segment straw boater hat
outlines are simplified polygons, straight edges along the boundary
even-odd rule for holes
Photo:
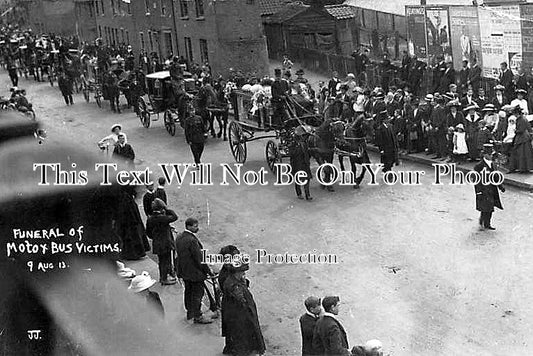
[[[494,89],[494,90],[499,91],[504,91],[505,89],[505,87],[503,85],[499,84],[495,86]]]
[[[495,112],[496,110],[495,106],[492,104],[486,104],[484,108],[481,110],[484,112]]]
[[[135,293],[138,293],[143,291],[153,286],[156,282],[156,280],[150,277],[149,273],[143,270],[142,274],[133,278],[128,289]]]
[[[487,153],[491,154],[495,152],[493,144],[488,143],[483,145],[483,152],[484,154]]]
[[[122,126],[119,124],[115,124],[111,126],[111,132],[113,132],[115,128],[119,128],[119,130],[122,130]]]
[[[433,101],[434,97],[432,94],[428,94],[425,96],[425,100],[428,102],[429,102]]]
[[[455,128],[458,129],[462,129],[464,132],[464,125],[462,123],[458,123],[460,124],[457,124]]]
[[[460,107],[461,105],[460,101],[457,99],[449,101],[446,105],[448,107]]]
[[[516,94],[521,94],[526,95],[527,93],[527,91],[523,89],[517,89],[516,92]]]
[[[475,104],[470,104],[472,105],[468,105],[464,110],[465,111],[473,110],[477,110],[478,108],[479,107]]]
[[[305,74],[303,69],[300,69],[294,74],[299,75],[304,75]]]

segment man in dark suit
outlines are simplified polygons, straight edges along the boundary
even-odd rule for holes
[[[198,231],[198,220],[192,218],[188,218],[185,223],[185,230],[177,237],[176,242],[178,277],[183,279],[185,288],[184,293],[184,302],[187,313],[187,320],[194,319],[194,323],[206,324],[213,321],[201,314],[201,303],[204,293],[204,282],[208,274],[212,275],[210,268],[202,260],[202,251],[203,247],[196,235]]]
[[[299,319],[302,336],[302,356],[321,355],[324,351],[321,349],[315,349],[313,346],[313,335],[315,327],[321,313],[320,298],[312,296],[306,299],[304,303],[307,310]]]
[[[145,214],[148,218],[153,212],[152,207],[152,203],[155,199],[156,198],[154,188],[154,184],[153,183],[146,185],[147,192],[143,195],[143,209],[145,213]]]
[[[432,92],[438,92],[438,89],[440,85],[441,79],[444,74],[446,70],[446,64],[443,55],[438,55],[437,57],[438,63],[433,68],[433,88]]]
[[[453,67],[453,62],[450,61],[446,63],[446,68],[440,80],[440,84],[438,90],[439,93],[442,94],[446,93],[449,89],[450,85],[455,83],[455,71]]]
[[[328,87],[329,95],[333,97],[335,97],[337,93],[337,85],[341,82],[339,78],[338,77],[338,73],[337,71],[333,71],[332,76],[328,83]]]
[[[508,99],[514,98],[514,85],[513,81],[514,77],[512,71],[508,68],[508,64],[506,62],[502,62],[500,65],[499,83],[503,86],[505,87],[505,92],[504,92]]]
[[[146,229],[147,236],[153,240],[153,253],[158,255],[158,261],[160,280],[161,285],[168,285],[175,284],[177,280],[172,275],[172,264],[171,259],[172,251],[174,248],[174,240],[171,229],[169,224],[177,220],[178,217],[174,211],[167,208],[165,203],[160,198],[155,198],[152,204],[152,214],[147,218]]]
[[[495,207],[503,210],[498,190],[505,192],[505,188],[501,185],[488,184],[484,184],[481,181],[475,185],[476,201],[476,210],[480,211],[480,216],[479,220],[480,230],[496,230],[491,224],[492,213]],[[494,163],[492,161],[494,150],[493,144],[485,144],[483,147],[483,159],[474,166],[474,170],[479,173],[480,173],[486,169],[487,173],[495,171]]]
[[[201,116],[195,114],[194,110],[195,109],[191,107],[187,118],[185,122],[184,128],[186,140],[190,146],[196,166],[198,169],[201,162],[201,156],[203,152],[205,144],[206,135],[207,131],[205,129],[204,122]]]
[[[468,85],[472,86],[473,90],[476,95],[481,82],[481,78],[482,70],[478,63],[476,59],[472,59],[472,67],[470,68],[467,85]]]
[[[375,143],[379,148],[381,156],[381,163],[384,165],[383,172],[386,172],[391,170],[394,163],[398,163],[398,144],[397,139],[389,120],[388,119],[381,122],[376,131],[375,139]]]
[[[339,312],[340,300],[338,296],[328,296],[323,299],[322,304],[324,310],[324,314],[317,322],[313,336],[313,347],[322,351],[322,355],[327,356],[351,356],[346,333],[343,327],[336,318]]]
[[[460,94],[462,95],[466,93],[468,86],[468,82],[470,74],[470,69],[468,65],[468,60],[463,60],[462,64],[463,66],[459,73],[459,84]]]
[[[158,180],[158,186],[156,190],[155,191],[155,197],[160,199],[166,204],[168,204],[166,192],[164,188],[164,187],[166,183],[166,179],[163,177],[159,177]]]
[[[118,143],[116,144],[112,154],[112,158],[118,161],[126,163],[129,167],[134,165],[135,154],[133,149],[131,145],[125,142],[125,138],[124,134],[118,134]]]

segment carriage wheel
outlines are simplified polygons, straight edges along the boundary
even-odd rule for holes
[[[176,125],[173,117],[171,111],[167,109],[164,113],[164,121],[165,127],[167,131],[171,136],[175,136],[176,130]]]
[[[247,155],[246,138],[243,133],[242,127],[236,122],[232,121],[229,127],[229,143],[231,151],[237,163],[243,163],[246,161]]]
[[[275,168],[275,164],[277,163],[281,163],[282,159],[278,146],[276,142],[272,140],[269,140],[266,145],[266,160],[269,167],[272,173],[276,173]]]
[[[141,120],[145,128],[149,128],[150,126],[150,112],[148,112],[145,108],[141,113]]]

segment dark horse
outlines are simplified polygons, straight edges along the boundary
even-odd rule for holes
[[[348,157],[350,161],[351,171],[356,178],[355,181],[354,189],[358,188],[366,172],[365,166],[361,171],[361,175],[357,176],[357,168],[356,164],[371,164],[366,148],[366,144],[367,138],[372,137],[372,128],[367,119],[366,121],[364,114],[361,114],[352,122],[346,125],[344,130],[341,134],[341,138],[337,140],[337,149],[338,158],[341,170],[344,171],[344,158]]]
[[[326,163],[333,164],[333,160],[335,151],[336,141],[340,137],[339,133],[343,130],[338,128],[344,123],[333,118],[329,118],[324,120],[320,126],[308,137],[309,154],[316,160],[319,165],[322,165]],[[325,184],[331,182],[333,174],[333,171],[331,167],[324,167],[322,180]],[[334,191],[333,186],[322,184],[322,189],[326,189],[331,192]]]

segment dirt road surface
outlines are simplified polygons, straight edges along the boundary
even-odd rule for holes
[[[333,194],[319,189],[316,179],[311,183],[312,203],[296,199],[293,186],[273,186],[271,172],[266,175],[271,184],[264,186],[220,186],[222,175],[221,163],[234,163],[227,142],[209,138],[203,160],[213,164],[213,186],[197,187],[173,184],[167,187],[170,205],[179,215],[178,228],[190,215],[200,219],[200,235],[205,247],[216,253],[225,244],[233,244],[253,256],[249,275],[269,355],[296,355],[300,353],[299,317],[304,311],[303,300],[310,295],[339,295],[342,303],[339,318],[347,330],[350,347],[370,339],[380,339],[389,355],[531,355],[533,351],[533,286],[533,195],[510,188],[502,197],[505,210],[495,212],[493,222],[498,230],[491,232],[478,232],[473,186],[432,186],[434,178],[431,168],[406,163],[394,169],[426,171],[419,186],[364,185],[359,190],[337,186]],[[192,156],[179,127],[174,138],[165,131],[162,119],[145,130],[131,109],[119,115],[111,112],[107,101],[100,110],[93,101],[85,103],[81,94],[75,95],[74,106],[65,106],[57,87],[22,79],[19,86],[25,88],[37,114],[48,132],[50,141],[64,140],[98,152],[95,142],[108,133],[112,123],[121,123],[140,161],[139,170],[147,166],[159,175],[158,163],[192,162]],[[270,253],[306,253],[315,250],[319,253],[336,254],[338,264],[255,264],[256,249],[264,249]],[[258,141],[248,144],[248,160],[242,169],[250,170],[267,169],[264,156],[265,142]],[[202,343],[221,351],[222,340],[219,336],[219,324],[202,327]],[[182,289],[176,285],[158,289],[166,305],[181,305]],[[182,332],[186,327],[183,310],[172,306],[169,318],[176,321],[176,332]],[[5,96],[9,87],[7,76],[2,71],[0,80]]]

